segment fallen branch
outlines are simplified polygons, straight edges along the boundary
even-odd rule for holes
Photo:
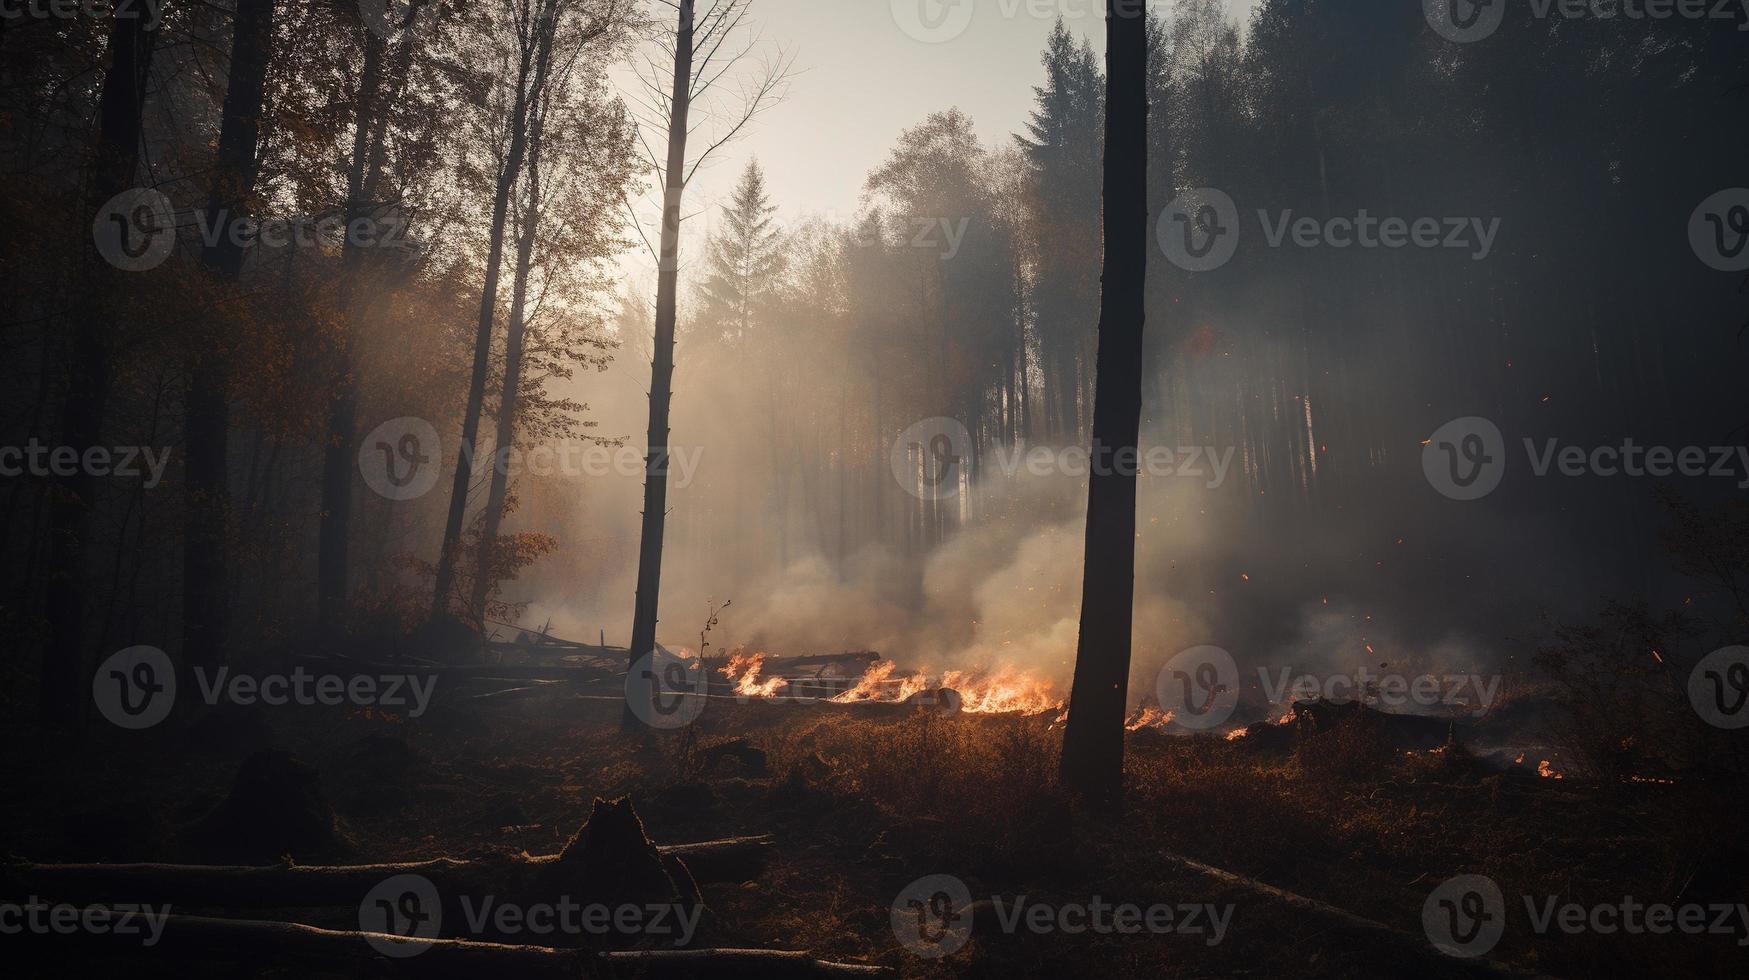
[[[9,938],[13,944],[38,943],[48,951],[164,957],[175,960],[238,960],[257,967],[289,961],[322,964],[348,964],[366,960],[390,976],[418,977],[422,980],[471,980],[491,976],[513,976],[523,980],[565,980],[632,975],[645,978],[708,978],[841,978],[883,976],[892,972],[881,967],[822,961],[805,952],[729,949],[594,952],[460,940],[428,940],[374,933],[324,929],[296,923],[225,919],[167,914],[158,943],[144,947],[140,936],[107,932],[24,932]]]
[[[429,879],[442,895],[520,894],[536,880],[540,872],[557,866],[562,855],[504,854],[469,860],[441,858],[418,862],[325,866],[235,866],[146,863],[126,864],[16,864],[0,868],[0,881],[7,893],[20,896],[36,895],[71,904],[118,903],[170,904],[206,908],[293,908],[355,905],[375,885],[398,874],[418,875]],[[774,838],[762,835],[657,847],[663,860],[680,859],[697,882],[740,882],[756,876],[769,855]]]
[[[1482,978],[1512,978],[1516,980],[1554,980],[1546,975],[1522,971],[1508,965],[1485,959],[1458,959],[1440,951],[1424,938],[1407,933],[1332,905],[1291,892],[1246,876],[1174,854],[1163,854],[1166,861],[1183,869],[1316,916],[1342,931],[1351,932],[1371,948],[1392,951],[1428,966],[1430,976],[1458,976]]]

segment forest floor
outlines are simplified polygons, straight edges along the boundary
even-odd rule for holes
[[[779,843],[767,869],[752,882],[702,886],[709,912],[693,945],[808,950],[825,959],[892,966],[900,976],[1375,977],[1466,975],[1460,961],[1396,952],[1321,915],[1193,871],[1169,858],[1177,854],[1280,887],[1421,938],[1424,899],[1451,875],[1487,874],[1508,896],[1507,930],[1491,959],[1553,976],[1743,975],[1745,937],[1534,933],[1521,895],[1583,902],[1670,901],[1723,846],[1718,803],[1681,784],[1646,783],[1604,788],[1427,753],[1406,754],[1339,734],[1271,755],[1237,741],[1141,730],[1129,736],[1126,810],[1115,818],[1073,808],[1053,786],[1059,733],[1050,718],[890,712],[880,717],[821,707],[715,701],[696,724],[699,744],[744,735],[768,754],[768,773],[700,775],[679,735],[621,735],[616,701],[580,698],[563,683],[511,698],[434,709],[419,719],[347,708],[280,708],[262,726],[221,733],[110,732],[75,757],[62,749],[14,751],[6,764],[0,852],[40,861],[193,860],[193,826],[225,796],[243,759],[265,746],[287,749],[316,770],[356,863],[458,856],[506,848],[557,853],[599,798],[630,796],[658,844],[770,832]],[[889,910],[906,884],[933,873],[957,876],[975,898],[1047,903],[1211,904],[1231,914],[1217,943],[1211,922],[1199,934],[1112,934],[1005,931],[988,904],[976,905],[971,941],[945,959],[922,959],[896,939]],[[130,976],[306,976],[265,962],[206,973],[140,956],[117,966]],[[338,929],[357,928],[356,914],[338,909],[297,919]],[[10,732],[15,750],[32,742]]]

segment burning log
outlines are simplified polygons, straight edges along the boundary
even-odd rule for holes
[[[877,966],[820,961],[807,952],[739,949],[588,951],[446,939],[428,940],[375,933],[324,929],[298,923],[224,919],[168,914],[158,943],[143,948],[139,936],[86,930],[68,933],[25,931],[11,939],[21,944],[38,943],[45,953],[111,954],[128,957],[152,956],[177,961],[291,961],[323,965],[368,963],[388,975],[435,980],[472,980],[484,976],[512,976],[534,980],[564,980],[631,975],[647,978],[842,978],[884,976],[892,971]],[[396,948],[395,955],[384,955],[383,948]]]

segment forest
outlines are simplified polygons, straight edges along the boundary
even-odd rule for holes
[[[470,0],[0,0],[0,245],[13,285],[0,300],[1,637],[0,954],[18,976],[114,971],[129,977],[823,976],[1738,976],[1749,963],[1749,399],[1749,7],[1682,0]]]

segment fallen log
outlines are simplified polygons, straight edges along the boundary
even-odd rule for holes
[[[1546,975],[1519,970],[1511,966],[1484,958],[1459,959],[1442,952],[1423,936],[1413,935],[1330,904],[1300,895],[1244,875],[1174,854],[1163,854],[1164,861],[1182,869],[1316,917],[1330,927],[1330,932],[1346,933],[1369,948],[1394,954],[1406,961],[1419,963],[1426,976],[1451,976],[1489,980],[1556,980]]]
[[[517,894],[543,871],[555,867],[563,855],[504,854],[466,860],[445,857],[416,862],[323,866],[238,866],[150,863],[116,864],[87,863],[53,864],[19,863],[0,867],[0,885],[8,895],[35,895],[70,904],[143,903],[208,908],[296,908],[355,905],[377,883],[397,875],[418,875],[430,880],[442,895]],[[746,881],[758,874],[775,844],[770,834],[656,847],[664,861],[680,859],[695,882],[707,883]]]
[[[324,929],[298,923],[224,919],[173,914],[164,916],[162,931],[152,946],[143,945],[140,935],[111,932],[23,932],[9,938],[9,945],[39,945],[44,953],[110,954],[132,958],[148,956],[181,961],[236,961],[259,967],[293,961],[306,964],[349,965],[368,961],[383,974],[432,980],[470,980],[490,976],[511,976],[533,980],[568,980],[630,976],[656,980],[694,978],[725,980],[764,978],[846,978],[891,975],[883,967],[823,961],[806,952],[739,949],[653,950],[596,952],[449,939],[423,939],[377,933]]]

